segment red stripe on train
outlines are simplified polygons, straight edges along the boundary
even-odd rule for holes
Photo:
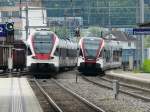
[[[48,54],[35,54],[35,56],[37,59],[46,60],[50,58],[50,55]]]

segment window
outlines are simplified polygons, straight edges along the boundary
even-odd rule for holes
[[[10,17],[11,15],[11,13],[7,11],[2,11],[1,13],[2,17]]]
[[[59,48],[56,48],[55,52],[54,53],[55,56],[58,56],[59,54]]]
[[[85,53],[84,51],[85,55],[85,57],[92,58],[96,58],[96,56],[98,52],[98,50],[100,46],[100,41],[101,43],[100,39],[84,39],[83,41],[84,49]]]
[[[43,54],[48,53],[50,53],[52,51],[53,45],[53,41],[52,43],[53,39],[53,36],[49,34],[47,35],[36,34],[33,40],[34,45],[34,49],[35,53],[45,53]]]
[[[128,47],[131,47],[131,42],[128,42]]]
[[[29,55],[33,54],[32,53],[29,47],[28,48],[28,53],[27,51],[28,55]]]
[[[80,48],[79,55],[79,56],[83,56],[82,50]]]
[[[19,11],[16,11],[12,12],[12,17],[19,17],[20,14]]]

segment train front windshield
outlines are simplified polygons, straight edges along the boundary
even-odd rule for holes
[[[43,35],[39,34],[36,34],[34,37],[33,41],[34,47],[34,49],[35,53],[40,54],[46,54],[51,52],[53,47],[53,38],[54,38],[52,34]]]
[[[85,58],[92,59],[96,59],[96,58],[98,51],[99,47],[100,49],[100,40],[98,39],[85,39],[87,40],[83,40],[84,52]]]

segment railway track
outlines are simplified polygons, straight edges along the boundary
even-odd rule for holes
[[[60,112],[62,111],[58,108],[57,107],[57,106],[49,96],[43,89],[36,80],[32,79],[29,79],[29,82],[34,92],[38,99],[41,106],[43,110],[43,112]]]
[[[55,111],[53,112],[105,112],[104,110],[91,103],[77,94],[73,92],[67,88],[61,85],[60,83],[53,79],[48,79],[50,80],[34,80],[34,81],[38,87],[42,92],[51,106],[53,107]]]
[[[145,101],[148,101],[149,103],[150,99],[150,90],[138,87],[139,86],[135,86],[119,82],[120,87],[119,88],[119,92],[121,93],[125,93],[123,94],[129,95],[136,98],[141,99]],[[88,77],[81,75],[81,77],[85,80],[98,86],[103,87],[109,89],[113,90],[111,89],[113,89],[112,85],[113,81],[109,79],[100,77],[99,76],[97,77]]]

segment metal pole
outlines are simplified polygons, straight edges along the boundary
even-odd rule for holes
[[[65,38],[67,38],[67,19],[66,21],[67,17],[66,19],[67,13],[67,9],[65,9],[64,14],[65,27]]]
[[[28,27],[29,23],[28,18],[28,3],[26,3],[26,41],[28,37]]]
[[[29,27],[28,29],[29,25],[28,14],[28,1],[26,0],[26,11],[25,9],[26,13],[26,28],[25,26],[26,34],[26,42],[28,38],[28,31]],[[26,60],[27,62],[28,49],[28,45],[26,48]]]
[[[140,43],[139,45],[139,38],[141,37],[137,36],[136,37],[136,47],[135,51],[136,65],[136,69],[139,69],[140,68],[139,64],[140,56],[139,50],[140,51],[139,47]],[[136,23],[139,23],[140,20],[139,19],[140,15],[139,17],[139,3],[137,3],[136,6]]]
[[[77,53],[76,57],[77,55],[76,62],[77,60],[76,71],[76,84],[78,81],[78,73],[79,75],[78,68],[78,63],[79,51],[78,45],[80,36],[80,31],[78,32],[79,34],[78,33],[76,37],[76,41],[77,47],[76,45],[77,49]],[[76,30],[77,30],[77,29],[76,28]],[[79,29],[78,28],[78,30],[79,30]]]
[[[139,13],[140,11],[140,23],[144,23],[144,0],[140,0],[139,3],[140,9]],[[142,34],[141,39],[141,65],[144,61],[144,36]]]
[[[90,4],[90,0],[88,0],[88,27],[90,23],[91,10]]]
[[[111,25],[111,17],[110,10],[111,12],[110,6],[111,2],[109,2],[108,6],[109,4],[108,8],[109,6],[109,13],[108,11],[109,17],[109,32],[113,31],[112,30]]]
[[[22,1],[20,0],[20,18],[22,18],[22,7],[21,9],[22,5]]]
[[[112,32],[111,21],[111,12],[110,14],[111,10],[110,7],[111,9],[111,2],[108,3],[109,13],[108,11],[109,16],[108,14],[109,18],[108,22],[109,26],[108,25],[109,29],[109,34],[110,32],[109,37],[109,42],[111,46],[110,49],[111,47],[110,51],[111,50],[112,53],[112,47],[111,42],[112,37],[111,32]],[[111,53],[110,63],[112,63],[113,58],[113,54]]]
[[[9,46],[9,51],[8,64],[9,73],[9,77],[13,76],[12,75],[11,73],[13,65],[12,54],[11,56],[12,52],[12,48],[10,44]]]

